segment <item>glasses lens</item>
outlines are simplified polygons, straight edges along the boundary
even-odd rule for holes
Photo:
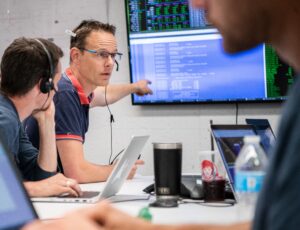
[[[102,58],[105,59],[109,58],[109,56],[114,60],[120,60],[122,55],[122,53],[110,53],[106,51],[100,51],[96,53],[98,54],[97,55]]]
[[[98,56],[103,57],[101,58],[107,59],[110,55],[111,54],[105,51],[100,51],[99,53],[98,51]]]

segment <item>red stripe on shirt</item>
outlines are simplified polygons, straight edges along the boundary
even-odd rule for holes
[[[71,81],[73,85],[77,91],[78,95],[79,95],[80,101],[82,105],[88,105],[90,104],[90,100],[89,99],[85,94],[83,89],[79,81],[78,80],[73,74],[71,70],[71,68],[67,68],[65,72],[68,77]]]
[[[56,140],[69,139],[75,140],[79,140],[79,141],[83,142],[83,138],[82,137],[78,135],[66,134],[56,134]]]

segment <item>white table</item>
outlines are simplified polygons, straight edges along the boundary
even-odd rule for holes
[[[235,223],[241,221],[241,217],[238,217],[238,207],[237,205],[226,207],[211,207],[200,204],[188,203],[190,204],[181,204],[176,208],[150,208],[150,211],[153,217],[152,223],[165,223],[169,224],[188,223],[202,223],[225,224]],[[94,204],[70,203],[55,203],[33,202],[34,206],[38,214],[41,219],[53,219],[62,217],[65,213],[84,207],[90,206]],[[139,176],[134,179],[125,182],[118,194],[129,194],[136,195],[143,194],[142,189],[153,182],[153,177],[143,177]],[[130,201],[117,203],[113,203],[114,206],[136,217],[139,211],[139,210],[155,200],[155,197],[151,197],[151,199],[147,201]],[[92,184],[85,184],[81,185],[82,190],[101,191],[105,183],[94,183]]]

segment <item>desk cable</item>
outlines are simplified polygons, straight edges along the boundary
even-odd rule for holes
[[[126,149],[122,149],[109,163],[110,165],[114,164],[119,155]]]
[[[239,111],[239,107],[238,103],[235,103],[236,107],[236,115],[235,113],[236,117],[235,122],[237,126],[238,123],[238,119]]]
[[[112,114],[107,101],[107,86],[105,86],[105,103],[107,108],[110,115],[110,155],[108,164],[111,164],[111,159],[113,151],[113,133],[112,124],[114,121],[114,119],[113,114]]]

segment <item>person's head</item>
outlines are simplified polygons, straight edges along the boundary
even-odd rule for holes
[[[85,85],[88,85],[94,88],[97,86],[103,86],[108,84],[112,70],[113,66],[119,55],[118,54],[117,45],[115,37],[115,33],[116,29],[113,25],[102,23],[98,21],[92,20],[84,20],[72,31],[77,36],[71,36],[70,45],[70,60],[71,66],[76,68],[81,80],[85,82]]]
[[[220,32],[223,37],[223,46],[226,52],[233,53],[251,48],[261,43],[270,43],[280,56],[283,59],[298,71],[300,71],[299,54],[300,56],[299,43],[300,31],[298,23],[300,18],[300,0],[245,0],[190,0],[193,6],[197,8],[201,8],[207,10],[208,19]]]
[[[27,38],[21,37],[22,38],[15,39],[4,52],[1,63],[1,80],[0,85],[2,93],[10,97],[21,97],[25,95],[35,87],[37,86],[41,94],[49,94],[52,89],[48,86],[52,81],[54,86],[60,77],[61,68],[59,60],[64,55],[61,49],[53,43],[45,39],[40,38],[38,39]]]
[[[95,31],[106,32],[115,35],[116,29],[116,27],[112,25],[104,23],[94,20],[83,20],[78,26],[74,28],[72,32],[77,35],[75,36],[71,36],[70,41],[70,50],[74,47],[80,48],[84,48],[86,45],[86,40],[90,33]]]

